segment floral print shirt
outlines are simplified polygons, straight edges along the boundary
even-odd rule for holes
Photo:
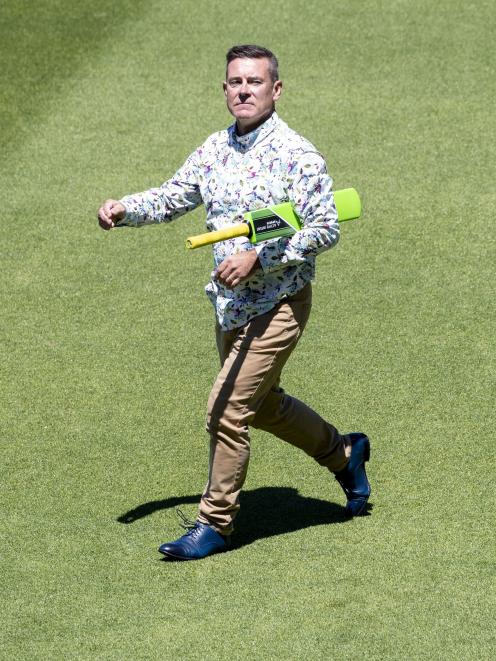
[[[315,256],[336,244],[339,238],[339,229],[332,191],[332,179],[327,173],[325,161],[313,145],[287,126],[274,112],[268,120],[252,132],[242,136],[236,134],[235,125],[212,135],[191,155],[173,177],[157,188],[124,197],[121,201],[126,209],[125,219],[119,223],[133,226],[170,221],[204,203],[208,231],[217,230],[242,221],[244,213],[290,200],[303,225],[302,229],[291,236],[271,239],[253,246],[245,236],[213,244],[214,269],[211,279],[205,289],[216,310],[217,318],[222,329],[227,330],[242,326],[255,316],[268,312],[284,298],[297,292],[315,277]],[[215,277],[215,268],[230,255],[255,248],[261,265],[249,278],[233,288],[224,287]]]

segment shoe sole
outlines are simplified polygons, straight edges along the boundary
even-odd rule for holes
[[[201,560],[216,554],[219,553],[224,553],[229,550],[229,548],[224,548],[226,549],[221,549],[208,554],[206,556],[196,557],[187,557],[179,556],[169,552],[158,549],[159,553],[161,553],[164,557],[173,559],[179,561],[184,561]]]
[[[364,459],[364,463],[369,461],[370,459],[370,451],[371,453],[370,446],[370,441],[367,436],[367,442],[365,445]]]
[[[361,507],[356,511],[351,511],[348,507],[348,502],[345,507],[346,513],[351,517],[364,516],[362,515],[366,514],[368,501],[368,497],[364,498]],[[357,502],[355,501],[348,501],[351,502]]]
[[[193,560],[196,558],[186,558],[178,556],[175,555],[170,553],[161,551],[159,549],[159,553],[160,553],[166,558],[175,559],[173,560],[182,561]]]

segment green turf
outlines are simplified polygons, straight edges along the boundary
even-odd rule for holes
[[[494,659],[494,298],[494,165],[496,158],[494,10],[492,2],[373,0],[201,2],[5,0],[0,20],[0,179],[2,183],[1,263],[1,564],[2,606],[0,656],[6,659]],[[175,505],[192,517],[206,476],[207,444],[203,429],[206,397],[217,370],[210,305],[202,292],[212,264],[209,249],[186,253],[184,238],[203,229],[202,209],[169,226],[102,233],[94,217],[101,200],[162,183],[206,136],[230,122],[221,94],[225,50],[235,42],[265,43],[279,55],[285,87],[279,114],[324,152],[337,187],[355,186],[363,196],[363,220],[343,226],[340,246],[319,259],[314,313],[300,346],[286,368],[285,385],[344,430],[363,429],[372,437],[372,516],[346,522],[341,518],[343,496],[327,474],[293,449],[261,433],[253,433],[253,452],[233,552],[196,563],[161,563],[155,547],[179,534]]]

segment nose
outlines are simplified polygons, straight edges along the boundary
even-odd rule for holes
[[[251,94],[247,81],[243,81],[240,88],[239,92],[239,96],[241,100],[246,100],[250,95]]]

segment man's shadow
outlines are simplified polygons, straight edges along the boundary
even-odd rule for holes
[[[247,545],[259,539],[292,532],[313,526],[342,523],[350,519],[343,506],[323,500],[301,496],[296,488],[286,487],[262,487],[249,491],[242,492],[240,497],[241,511],[236,521],[237,525],[232,547],[234,549]],[[152,501],[139,505],[118,517],[117,521],[124,524],[129,524],[160,510],[165,510],[187,504],[197,504],[201,498],[200,494],[173,497],[162,500]],[[366,513],[373,507],[369,504]]]

